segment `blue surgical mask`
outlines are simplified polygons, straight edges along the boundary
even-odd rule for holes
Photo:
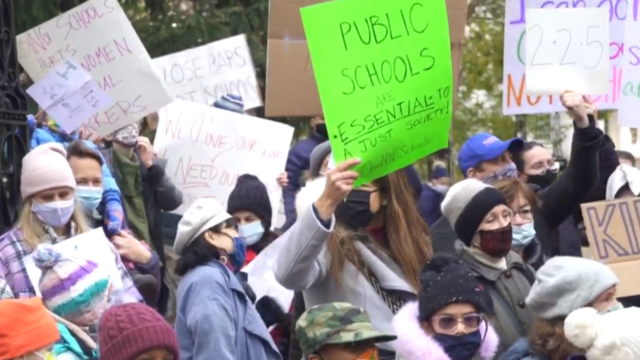
[[[55,228],[57,227],[61,227],[67,224],[71,218],[75,209],[75,198],[71,198],[73,199],[52,202],[41,204],[33,201],[31,207],[32,212],[45,224]]]
[[[601,315],[603,315],[612,312],[624,309],[624,307],[622,303],[618,302],[614,305],[606,310],[599,313]]]
[[[476,355],[480,348],[482,342],[482,338],[479,330],[477,330],[468,334],[460,336],[437,333],[433,335],[433,339],[440,345],[451,360],[470,360]]]
[[[80,186],[76,186],[76,195],[82,204],[84,211],[88,214],[92,214],[94,210],[96,210],[99,204],[101,203],[103,194],[103,187]]]
[[[521,250],[531,243],[534,238],[536,234],[533,222],[520,225],[512,225],[512,248],[517,251]]]
[[[494,174],[482,180],[485,183],[490,184],[496,181],[504,179],[512,179],[517,178],[518,174],[515,164],[511,163]]]
[[[256,221],[246,224],[240,225],[238,228],[238,232],[240,236],[244,238],[248,246],[254,245],[256,243],[261,239],[265,231],[262,225],[261,221]]]
[[[233,238],[234,246],[234,251],[228,254],[229,260],[233,268],[233,272],[237,274],[241,269],[244,265],[246,258],[246,252],[247,244],[241,238],[235,237]]]

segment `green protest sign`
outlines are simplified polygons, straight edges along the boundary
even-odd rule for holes
[[[431,153],[448,146],[449,130],[453,107],[453,82],[449,31],[445,0],[336,0],[302,8],[301,14],[335,162],[340,163],[349,158],[361,158],[362,162],[356,169],[360,175],[356,185],[365,183],[407,166]]]

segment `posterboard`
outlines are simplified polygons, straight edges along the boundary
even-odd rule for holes
[[[354,168],[359,174],[356,186],[384,176],[436,151],[448,147],[449,131],[453,109],[453,85],[450,43],[445,2],[425,0],[396,0],[392,2],[372,2],[368,0],[338,0],[302,8],[301,13],[326,122],[334,160],[338,164],[348,159],[359,158],[362,162]],[[382,19],[379,26],[369,27],[370,19]],[[392,32],[395,27],[401,27],[402,31]],[[405,18],[408,24],[402,27]]]
[[[618,106],[617,122],[619,126],[625,126],[635,128],[640,128],[640,119],[637,114],[640,102],[640,22],[634,20],[635,16],[627,16],[625,23],[624,40],[623,44],[627,44],[627,50],[622,55],[620,94],[620,98]],[[633,14],[634,9],[638,13],[638,1],[628,1],[627,13]]]
[[[159,111],[159,122],[154,143],[154,148],[159,157],[167,159],[166,173],[183,194],[183,204],[174,212],[181,215],[198,198],[212,197],[221,202],[225,208],[230,193],[233,189],[239,176],[245,174],[255,175],[266,185],[273,209],[278,209],[282,191],[277,182],[277,175],[284,171],[294,130],[291,126],[276,122],[218,109],[206,105],[177,100]],[[276,224],[278,212],[274,210],[272,224]]]
[[[155,70],[147,52],[117,0],[90,0],[22,34],[17,37],[18,61],[34,82],[41,80],[54,67],[65,60],[71,58],[81,65],[98,83],[101,89],[107,92],[114,101],[113,105],[95,113],[85,124],[86,128],[97,135],[103,136],[141,119],[145,116],[158,110],[172,100],[161,79]]]
[[[262,100],[250,51],[246,41],[246,36],[242,34],[176,53],[153,59],[154,66],[163,79],[168,90],[173,98],[210,105],[217,99],[226,94],[233,94],[242,96],[245,110],[262,106]]]
[[[581,205],[587,236],[589,241],[592,258],[608,265],[616,274],[620,282],[618,286],[617,296],[620,297],[636,295],[640,294],[640,281],[638,281],[638,273],[640,273],[640,198],[628,198],[618,200],[595,202]]]
[[[285,288],[277,282],[273,269],[274,264],[280,252],[286,249],[286,243],[287,237],[280,237],[259,253],[257,257],[240,271],[247,274],[248,282],[249,285],[256,295],[256,301],[264,296],[268,296],[274,299],[281,306],[283,311],[288,312],[294,295],[294,292]]]
[[[116,263],[116,258],[109,242],[101,228],[97,228],[53,245],[60,253],[65,254],[74,253],[79,257],[93,261],[110,274],[110,280],[112,288],[110,298],[115,299],[119,299],[122,294],[123,286],[120,273]],[[36,292],[37,296],[41,296],[38,284],[41,276],[41,270],[35,265],[32,253],[23,258],[26,271],[33,286]]]
[[[272,117],[293,116],[316,116],[322,114],[322,110],[315,78],[299,10],[304,7],[324,2],[325,0],[269,0],[269,17],[265,106],[266,116]],[[454,77],[454,88],[457,89],[462,57],[462,43],[464,39],[467,14],[467,0],[446,0],[452,56],[451,60]]]
[[[625,41],[624,36],[625,19],[636,23],[640,15],[638,1],[631,1],[615,0],[611,1],[595,0],[578,0],[574,1],[560,0],[514,0],[505,2],[504,54],[503,61],[503,114],[508,115],[550,113],[565,110],[561,104],[559,95],[526,95],[525,90],[526,35],[526,9],[546,8],[604,8],[609,16],[609,45],[604,51],[609,54],[610,61],[609,84],[609,92],[605,94],[592,94],[592,99],[597,103],[599,110],[616,109],[621,96],[622,66],[623,51],[625,47],[630,50],[638,45],[640,38],[636,38],[631,41]],[[625,7],[629,4],[629,10]]]
[[[609,83],[609,55],[608,51],[609,33],[608,13],[605,8],[563,9],[547,9],[526,9],[526,76],[528,80],[525,85],[527,94],[546,95],[552,94],[559,95],[568,89],[583,94],[607,94]]]

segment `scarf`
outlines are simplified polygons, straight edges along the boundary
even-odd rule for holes
[[[139,239],[143,240],[151,245],[149,226],[144,200],[144,191],[140,169],[141,164],[135,153],[132,152],[130,156],[127,156],[126,152],[113,149],[112,153],[113,163],[115,168],[118,173],[118,185],[121,191],[124,208],[129,226],[134,236]]]

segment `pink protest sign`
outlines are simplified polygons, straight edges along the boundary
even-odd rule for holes
[[[84,125],[95,134],[105,135],[134,122],[166,105],[172,100],[161,79],[154,69],[151,59],[117,0],[89,0],[81,5],[22,34],[17,37],[18,53],[18,60],[30,77],[36,82],[42,79],[53,69],[66,60],[72,59],[82,67],[114,101],[113,105],[96,112]]]
[[[526,9],[569,8],[606,8],[609,13],[609,32],[610,36],[608,49],[610,62],[609,91],[605,94],[592,94],[592,98],[596,101],[599,109],[617,109],[623,92],[624,83],[623,76],[624,69],[637,66],[640,62],[640,36],[629,35],[625,40],[625,21],[636,23],[640,15],[638,10],[640,0],[514,0],[505,2],[504,70],[503,75],[503,114],[508,115],[543,113],[550,113],[563,110],[558,95],[529,95],[525,93],[526,29]],[[578,46],[581,42],[577,40],[570,46]],[[623,51],[627,54],[623,60]]]

